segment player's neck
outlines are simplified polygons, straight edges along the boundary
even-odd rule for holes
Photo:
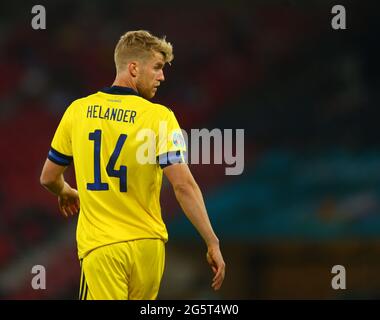
[[[133,82],[128,79],[120,77],[117,76],[114,81],[112,85],[112,86],[116,86],[127,87],[132,89],[137,92],[138,92],[136,85]]]

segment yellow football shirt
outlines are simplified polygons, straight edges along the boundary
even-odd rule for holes
[[[74,161],[77,186],[80,199],[80,211],[77,228],[77,242],[79,259],[83,257],[92,250],[100,246],[123,241],[151,238],[167,241],[168,237],[166,227],[162,219],[159,199],[162,181],[162,168],[173,163],[185,162],[186,145],[182,132],[173,112],[164,106],[150,102],[141,97],[130,88],[114,86],[74,101],[67,109],[55,133],[48,156],[50,160],[65,167]]]

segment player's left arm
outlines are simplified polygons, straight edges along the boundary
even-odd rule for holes
[[[67,217],[69,215],[73,215],[79,212],[80,205],[79,198],[77,190],[71,187],[64,179],[64,172],[68,166],[59,165],[47,159],[42,170],[40,178],[40,182],[42,186],[52,193],[58,196],[58,202],[60,211]]]

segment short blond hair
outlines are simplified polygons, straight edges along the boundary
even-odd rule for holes
[[[117,72],[125,67],[128,61],[132,59],[143,59],[149,56],[154,52],[158,52],[162,54],[164,58],[165,63],[169,63],[174,59],[173,52],[173,48],[171,43],[167,42],[165,36],[163,38],[159,38],[144,30],[138,30],[136,31],[129,31],[122,35],[116,46],[114,54],[114,58]]]

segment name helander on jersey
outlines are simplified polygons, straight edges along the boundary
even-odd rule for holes
[[[103,106],[99,105],[89,105],[87,111],[87,118],[97,118],[121,122],[134,123],[137,112],[133,110],[122,109],[109,107],[105,107],[103,110]]]

